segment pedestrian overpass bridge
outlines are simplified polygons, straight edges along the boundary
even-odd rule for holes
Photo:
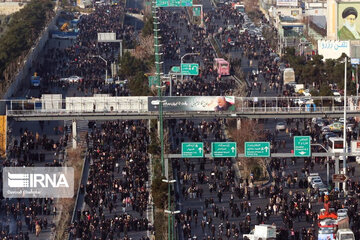
[[[196,106],[192,108],[195,105],[204,105],[203,99],[218,98],[206,96],[163,97],[160,102],[158,97],[113,97],[105,95],[89,97],[68,97],[63,99],[61,95],[50,95],[44,95],[38,99],[14,100],[3,100],[0,104],[6,111],[7,117],[19,121],[62,120],[105,120],[128,119],[157,119],[159,115],[158,107],[162,102],[163,108],[163,118],[168,119],[201,118],[199,119],[214,118],[297,118],[330,117],[343,117],[344,109],[342,97],[295,97],[232,97],[235,101],[231,110],[223,111],[217,111],[213,108],[204,107],[204,109],[200,109]],[[357,97],[347,97],[347,117],[353,117],[360,116],[360,105]],[[174,104],[173,99],[176,99],[176,104],[187,106],[178,108]]]

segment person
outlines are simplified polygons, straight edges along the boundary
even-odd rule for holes
[[[215,111],[225,111],[229,110],[229,108],[233,106],[233,104],[227,101],[226,101],[225,97],[221,96],[217,97],[217,106],[215,107]]]
[[[351,40],[360,39],[360,35],[356,28],[356,26],[355,22],[357,18],[358,14],[357,10],[353,7],[347,7],[342,13],[342,17],[344,21],[344,24],[338,33],[339,40]]]

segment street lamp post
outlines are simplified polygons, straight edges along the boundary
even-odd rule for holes
[[[349,58],[345,57],[344,66],[344,115],[344,119],[343,138],[343,146],[344,154],[346,154],[347,150],[347,144],[346,127],[347,111],[346,107],[347,109],[347,63],[348,59]],[[346,155],[344,155],[343,160],[343,174],[346,175]],[[346,181],[344,181],[343,184],[343,190],[346,197],[347,192],[346,191]]]
[[[161,181],[168,183],[168,210],[164,210],[165,213],[169,214],[168,217],[168,238],[169,240],[173,240],[174,238],[174,215],[181,212],[179,210],[175,211],[172,211],[171,208],[171,195],[170,197],[171,189],[171,184],[175,183],[176,181],[175,179],[169,180],[168,172],[167,171],[166,178]],[[168,158],[167,161],[167,165],[169,161],[169,159]]]
[[[107,82],[108,71],[107,62],[104,58],[99,55],[92,55],[89,57],[97,57],[104,61],[106,65],[105,74],[105,82]]]
[[[327,183],[329,186],[329,156],[327,156]],[[311,144],[311,146],[319,146],[323,148],[327,153],[329,152],[323,145],[319,144]]]
[[[200,55],[200,53],[188,53],[184,54],[181,58],[181,63],[180,67],[181,71],[181,80],[183,83],[183,81],[182,66],[184,57],[192,55]]]

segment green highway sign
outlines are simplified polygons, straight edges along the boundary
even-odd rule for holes
[[[193,0],[181,0],[181,1],[180,5],[184,7],[189,7],[193,6]]]
[[[236,157],[237,155],[237,151],[236,142],[212,142],[211,145],[211,156],[214,157]]]
[[[201,12],[201,7],[194,7],[193,10],[193,16],[197,17],[200,16]]]
[[[245,142],[245,157],[270,157],[270,142]]]
[[[204,156],[203,153],[204,153],[203,149],[204,147],[203,142],[183,142],[182,145],[182,157],[185,158],[200,158]]]
[[[148,76],[149,86],[150,89],[152,85],[158,86],[159,85],[159,81],[158,81],[156,76]]]
[[[180,73],[181,71],[181,70],[180,66],[174,66],[171,68],[171,72],[176,73]]]
[[[169,0],[156,0],[156,6],[159,7],[168,7],[169,5]]]
[[[297,157],[310,157],[311,155],[311,141],[310,136],[295,136],[294,139],[294,156]]]
[[[156,7],[189,7],[193,6],[193,0],[156,0]]]
[[[181,1],[179,0],[169,0],[170,7],[171,6],[179,7],[181,5]]]
[[[199,73],[199,64],[195,63],[182,63],[181,66],[181,74],[184,75],[198,75]]]

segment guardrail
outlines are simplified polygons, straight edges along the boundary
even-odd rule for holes
[[[88,116],[93,115],[132,115],[137,114],[150,115],[156,113],[156,111],[149,111],[149,104],[158,104],[157,101],[152,101],[146,97],[84,97],[80,98],[50,99],[9,100],[0,101],[0,107],[6,109],[6,114],[11,117],[24,116],[62,116],[69,115],[74,116],[83,114]],[[254,114],[317,114],[338,114],[343,113],[345,109],[343,103],[339,102],[344,98],[334,97],[315,97],[310,100],[306,97],[299,98],[295,97],[235,97],[235,111],[225,111],[221,112],[213,111],[165,111],[164,114],[184,115],[188,114],[207,115]],[[346,111],[353,114],[360,113],[360,106],[358,97],[348,97]]]

